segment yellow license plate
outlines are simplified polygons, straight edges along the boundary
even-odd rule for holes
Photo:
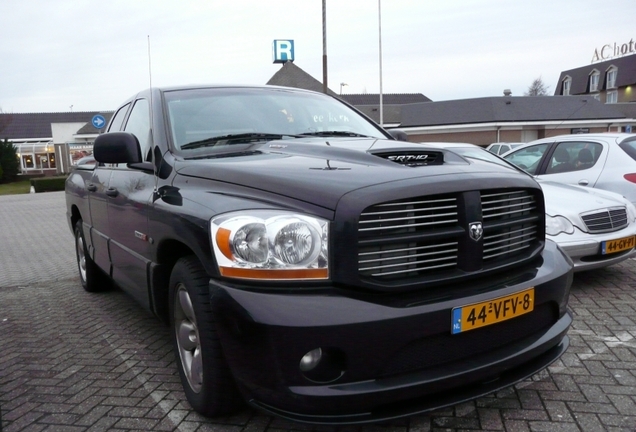
[[[607,241],[602,242],[601,247],[601,252],[603,255],[615,253],[630,249],[634,247],[636,243],[634,235],[630,237],[628,237],[615,240]]]
[[[455,334],[471,330],[503,321],[531,312],[534,308],[534,288],[530,288],[525,290],[511,295],[490,300],[485,302],[453,308],[451,315],[452,319],[451,326],[452,333]]]

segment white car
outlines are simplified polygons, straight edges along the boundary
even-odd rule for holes
[[[636,205],[636,134],[614,133],[601,133],[597,134],[586,134],[564,135],[536,140],[503,154],[502,157],[540,179],[607,190],[618,193]]]
[[[546,219],[546,237],[559,245],[573,261],[575,272],[605,267],[625,260],[635,253],[636,237],[636,207],[628,200],[619,194],[599,189],[587,188],[539,179],[538,180],[544,192]],[[471,144],[455,143],[425,143],[448,149],[466,158],[501,164],[506,164],[505,161],[480,147]]]
[[[526,143],[516,143],[501,142],[497,143],[492,143],[485,148],[492,153],[499,155],[506,153],[511,150],[520,147]]]

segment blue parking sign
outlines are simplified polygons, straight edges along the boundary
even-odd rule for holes
[[[294,62],[294,40],[274,40],[273,45],[273,51],[274,63],[285,63],[288,61]]]

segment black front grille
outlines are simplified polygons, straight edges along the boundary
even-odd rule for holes
[[[455,272],[478,271],[488,266],[493,267],[505,261],[530,256],[542,239],[544,216],[542,209],[537,204],[542,197],[537,190],[493,190],[478,192],[470,192],[413,198],[377,204],[365,209],[360,216],[358,230],[358,270],[361,277],[390,281],[397,281],[443,274],[450,278],[459,276]],[[484,234],[479,238],[470,238],[470,225],[475,233],[479,233],[480,223]]]
[[[367,209],[360,217],[359,230],[362,238],[386,238],[451,229],[457,226],[458,218],[457,197],[424,198],[380,204]],[[359,271],[363,274],[374,276],[398,275],[414,271],[431,270],[457,266],[458,239],[450,239],[442,242],[426,242],[408,241],[385,242],[359,250]]]
[[[509,223],[505,222],[528,219],[537,211],[537,205],[534,196],[524,191],[516,191],[514,192],[482,193],[481,196],[483,219],[486,225],[504,224],[497,229],[487,230],[484,234],[484,260],[493,260],[500,256],[518,252],[530,247],[537,237],[536,219],[529,222]]]
[[[615,207],[580,215],[582,218],[587,228],[590,233],[598,233],[618,231],[628,225],[628,219],[626,209],[623,207]]]

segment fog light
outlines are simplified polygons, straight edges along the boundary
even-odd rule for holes
[[[309,352],[303,356],[300,362],[300,367],[299,365],[301,371],[306,372],[310,371],[316,368],[320,362],[322,358],[322,350],[320,347]]]
[[[339,379],[345,374],[346,366],[346,357],[343,351],[337,348],[331,347],[320,347],[312,350],[306,353],[300,360],[299,368],[302,375],[309,381],[317,383],[326,383],[333,382]]]

